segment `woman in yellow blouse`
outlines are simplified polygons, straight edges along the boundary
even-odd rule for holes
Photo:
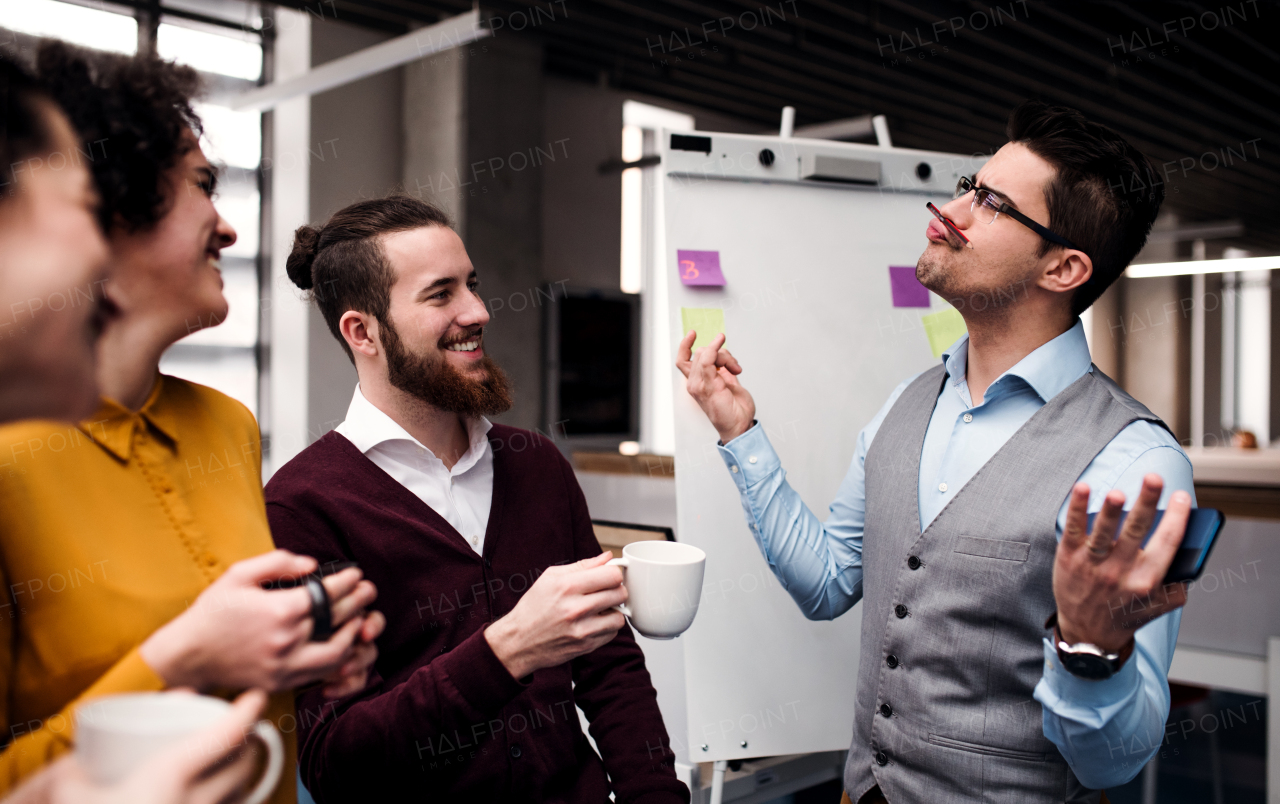
[[[227,311],[218,270],[218,255],[236,236],[212,206],[215,174],[199,147],[190,99],[196,86],[195,73],[151,58],[92,57],[63,46],[46,46],[40,53],[40,70],[86,141],[104,139],[114,146],[91,166],[102,198],[102,220],[109,234],[112,266],[105,293],[118,311],[105,328],[99,353],[102,407],[77,426],[25,423],[0,429],[0,581],[10,593],[0,600],[0,717],[9,739],[0,754],[0,795],[71,745],[74,705],[94,695],[182,686],[222,693],[256,686],[273,693],[267,712],[284,736],[290,763],[272,801],[293,804],[294,735],[298,717],[321,718],[326,713],[293,713],[291,688],[321,680],[333,696],[360,690],[376,653],[372,643],[384,624],[380,613],[364,614],[377,592],[354,568],[325,578],[338,631],[326,642],[310,642],[310,602],[305,590],[264,591],[261,582],[311,573],[315,560],[273,550],[261,494],[259,434],[253,417],[241,404],[209,388],[158,374],[159,355],[191,330],[190,321],[222,321]]]

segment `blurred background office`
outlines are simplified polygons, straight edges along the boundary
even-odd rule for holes
[[[356,376],[347,358],[283,273],[293,229],[360,199],[399,190],[430,200],[451,214],[478,270],[492,319],[485,342],[515,383],[517,405],[499,421],[545,433],[571,456],[598,519],[660,527],[675,525],[671,341],[644,279],[666,259],[654,232],[659,130],[777,134],[786,106],[793,136],[985,155],[1002,145],[1007,111],[1027,96],[1069,105],[1121,132],[1152,158],[1167,198],[1148,245],[1129,270],[1085,316],[1094,362],[1167,421],[1193,458],[1200,504],[1226,510],[1230,528],[1187,608],[1173,672],[1174,704],[1166,746],[1132,784],[1108,794],[1112,801],[1280,801],[1280,715],[1268,716],[1268,692],[1280,694],[1280,311],[1273,285],[1280,262],[1280,83],[1280,4],[1258,0],[1229,3],[1010,2],[771,0],[336,0],[260,4],[230,0],[2,0],[0,48],[28,57],[42,35],[124,54],[148,49],[201,70],[209,87],[201,107],[209,155],[226,166],[217,205],[240,235],[221,262],[231,314],[216,328],[201,320],[163,357],[162,370],[212,386],[244,402],[260,420],[266,475],[343,420]],[[763,758],[731,768],[725,800],[838,800],[837,763]],[[702,786],[708,774],[691,762],[687,778]],[[805,311],[797,309],[792,334],[803,333]]]

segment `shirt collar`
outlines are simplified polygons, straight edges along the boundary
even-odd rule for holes
[[[991,388],[1008,384],[1004,377],[1014,377],[1024,382],[1046,402],[1090,370],[1091,358],[1082,322],[1078,319],[1070,329],[1034,350],[993,382]],[[967,334],[943,354],[943,361],[952,383],[958,385],[966,380],[968,336]]]
[[[368,401],[357,383],[345,420],[335,429],[364,454],[387,442],[408,442],[435,455],[387,414],[372,403]],[[466,471],[487,444],[487,435],[493,424],[483,416],[467,416],[462,418],[467,428],[470,443],[468,451],[455,465],[454,472]]]
[[[130,410],[114,400],[102,396],[97,413],[79,423],[79,427],[96,442],[120,459],[127,462],[131,457],[134,431],[145,421],[161,433],[172,443],[177,444],[179,431],[178,423],[179,417],[168,398],[163,394],[164,376],[157,374],[155,383],[147,399],[137,412]]]

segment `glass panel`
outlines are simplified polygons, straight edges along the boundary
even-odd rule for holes
[[[256,81],[262,73],[263,55],[261,46],[254,43],[167,23],[159,25],[157,40],[157,52],[161,57],[189,65],[199,70]]]
[[[237,241],[229,248],[223,250],[224,256],[251,258],[255,258],[259,250],[259,222],[261,203],[260,196],[256,188],[245,183],[230,180],[220,185],[215,202],[216,207],[221,215],[234,227],[237,233]]]
[[[52,0],[5,0],[3,16],[0,25],[13,31],[38,36],[56,37],[76,45],[133,55],[137,47],[137,25],[134,17]]]
[[[190,321],[191,334],[176,344],[163,356],[160,370],[219,390],[245,404],[256,415],[259,383],[256,348],[259,338],[260,295],[257,268],[259,251],[261,202],[257,171],[262,156],[261,115],[256,112],[238,112],[210,103],[195,105],[204,125],[203,149],[212,162],[224,168],[215,202],[217,210],[237,231],[237,242],[222,252],[223,291],[230,309],[222,322]],[[251,80],[259,78],[263,64],[263,48],[243,32],[219,29],[172,19],[158,26],[157,53],[205,72]],[[222,1],[190,9],[217,17],[239,16],[254,27],[259,23],[252,8],[245,4]]]
[[[183,10],[197,13],[207,17],[212,17],[243,26],[249,29],[257,29],[262,27],[262,17],[257,3],[243,2],[243,0],[164,0],[163,5],[167,8]]]
[[[183,342],[170,349],[160,360],[161,372],[214,388],[240,401],[257,417],[258,374],[255,352],[250,349],[186,348]]]
[[[257,342],[258,333],[259,293],[256,268],[251,261],[224,257],[222,263],[223,293],[229,304],[229,311],[225,321],[191,321],[188,327],[191,333],[180,342],[183,346],[198,345],[229,346],[252,348]]]
[[[256,111],[238,112],[225,107],[207,103],[199,103],[194,106],[204,125],[205,135],[202,145],[209,160],[228,166],[255,170],[261,160],[262,145],[261,132],[261,113]]]

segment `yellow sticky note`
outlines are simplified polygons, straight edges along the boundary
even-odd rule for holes
[[[715,336],[725,332],[724,311],[720,308],[687,308],[682,307],[681,311],[683,331],[682,336],[691,330],[695,330],[697,334],[693,347],[695,349],[710,345]]]
[[[966,333],[967,329],[961,314],[955,308],[947,308],[942,311],[924,316],[920,319],[928,338],[934,359],[941,357],[944,351]]]

